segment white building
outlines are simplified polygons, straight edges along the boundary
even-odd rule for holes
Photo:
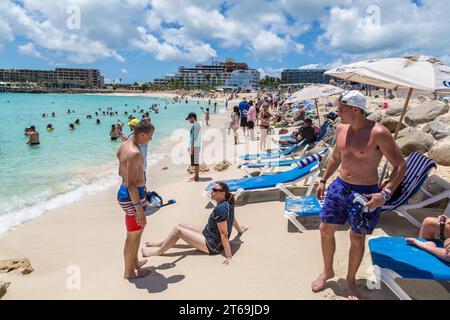
[[[226,89],[237,90],[237,89],[244,90],[257,90],[259,86],[260,74],[257,70],[253,69],[247,70],[236,70],[231,73],[230,78],[225,81],[225,85],[220,88]]]

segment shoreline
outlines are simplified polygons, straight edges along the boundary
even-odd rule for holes
[[[233,259],[229,266],[222,266],[223,255],[209,256],[181,246],[168,251],[167,255],[151,258],[146,265],[153,273],[144,279],[129,281],[123,280],[123,258],[122,253],[125,236],[124,216],[116,201],[116,186],[86,197],[80,201],[51,210],[39,218],[24,224],[3,235],[0,244],[0,259],[28,257],[35,271],[25,276],[14,274],[0,274],[0,280],[12,282],[3,300],[26,299],[256,299],[286,299],[345,300],[344,280],[347,269],[349,239],[348,228],[344,227],[336,233],[337,249],[335,258],[336,278],[331,281],[327,289],[319,293],[313,293],[310,288],[310,282],[316,278],[322,267],[319,229],[315,220],[307,223],[308,231],[304,233],[290,232],[283,214],[284,203],[277,193],[270,194],[270,201],[258,202],[250,197],[243,205],[238,205],[235,210],[237,221],[251,228],[238,240],[234,230],[231,236]],[[199,174],[203,181],[196,183],[188,183],[187,165],[159,162],[149,172],[149,190],[156,190],[165,200],[176,199],[176,204],[162,208],[148,217],[148,223],[141,242],[163,240],[176,224],[187,223],[204,226],[212,210],[202,192],[210,181],[242,177],[243,173],[234,162],[227,171],[217,172],[209,165],[209,172]],[[424,299],[450,299],[450,295],[440,283],[425,281],[402,281],[403,288],[413,297]],[[392,214],[382,216],[373,236],[417,235],[418,231],[405,219]],[[251,146],[242,143],[236,147],[230,141],[234,138],[224,132],[229,116],[229,112],[211,115],[211,128],[220,130],[227,142],[226,149],[235,156],[247,151]],[[363,289],[362,294],[364,299],[397,299],[384,285],[375,290]],[[357,276],[359,283],[364,286],[370,274],[371,259],[367,249]],[[420,217],[435,212],[428,209],[421,212]],[[80,282],[78,287],[73,280],[78,274]]]

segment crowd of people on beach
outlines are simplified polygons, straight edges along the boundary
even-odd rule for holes
[[[333,148],[316,190],[317,197],[323,200],[323,207],[320,216],[320,235],[324,269],[310,285],[314,292],[320,292],[334,276],[333,260],[336,249],[335,233],[339,225],[350,223],[350,243],[347,278],[348,299],[360,299],[356,276],[364,255],[366,236],[372,234],[378,223],[382,206],[389,201],[405,176],[406,164],[403,154],[390,133],[383,125],[366,119],[367,105],[365,97],[371,95],[372,87],[363,85],[358,87],[353,85],[338,100],[328,105],[329,111],[323,118],[331,123],[335,122],[336,129]],[[122,137],[123,142],[118,151],[119,171],[123,181],[118,194],[118,200],[126,215],[127,237],[124,253],[125,263],[124,278],[129,279],[143,277],[149,273],[140,271],[146,260],[139,260],[140,239],[146,223],[144,210],[149,204],[146,194],[146,165],[142,163],[147,159],[140,146],[148,144],[155,130],[150,118],[130,120],[133,134],[127,138]],[[267,138],[272,132],[272,125],[283,121],[297,127],[289,138],[280,139],[280,144],[296,144],[302,141],[309,143],[316,140],[321,130],[315,122],[319,117],[307,103],[286,103],[288,95],[281,93],[275,94],[263,92],[250,101],[245,98],[231,109],[228,133],[233,132],[234,144],[239,144],[239,128],[246,142],[259,140],[259,151],[267,150]],[[213,255],[224,252],[226,265],[232,261],[229,239],[234,226],[239,236],[248,229],[237,222],[234,208],[235,200],[226,182],[216,181],[211,191],[211,197],[217,204],[204,227],[183,223],[177,225],[163,241],[146,243],[140,254],[145,258],[162,255],[180,240],[203,253]],[[450,221],[444,216],[425,219],[419,236],[428,239],[434,239],[440,235],[445,241],[443,247],[437,247],[434,241],[423,242],[413,238],[406,238],[406,242],[430,253],[446,261],[450,261]],[[190,124],[188,152],[191,158],[191,164],[195,169],[192,181],[199,181],[199,160],[201,149],[201,128],[196,113],[190,112],[186,119]],[[383,156],[391,163],[392,170],[389,178],[379,186],[378,167]],[[356,209],[354,200],[356,193],[367,198],[366,209],[364,217],[361,208]],[[111,128],[111,137],[119,137],[123,124]],[[208,107],[204,112],[206,126],[210,125],[210,115]],[[330,183],[328,182],[339,168],[339,175]],[[441,228],[443,219],[445,228]]]

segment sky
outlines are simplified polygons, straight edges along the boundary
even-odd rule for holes
[[[157,78],[176,73],[179,66],[193,66],[198,63],[210,63],[212,59],[222,61],[228,58],[248,63],[249,67],[258,69],[262,75],[278,76],[284,68],[330,68],[366,59],[396,57],[411,54],[423,54],[437,57],[449,65],[450,31],[450,0],[234,0],[0,0],[0,68],[22,68],[51,70],[57,67],[96,68],[101,70],[107,82],[118,81],[124,83],[147,82]]]

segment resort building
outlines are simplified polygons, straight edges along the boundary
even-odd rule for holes
[[[242,62],[236,62],[231,59],[229,59],[224,62],[215,61],[213,60],[211,64],[198,64],[192,67],[179,66],[177,74],[162,78],[154,79],[153,84],[161,85],[172,79],[177,79],[181,81],[185,87],[217,86],[224,85],[230,78],[235,71],[243,71],[250,74],[255,78],[251,81],[259,82],[259,72],[253,69],[249,69],[247,64]],[[255,83],[256,87],[257,83]]]
[[[225,85],[220,88],[225,89],[238,90],[236,89],[245,90],[256,90],[259,88],[260,72],[254,69],[250,69],[248,70],[236,70],[231,73],[230,78],[225,81]]]
[[[0,82],[35,83],[43,87],[67,89],[76,89],[99,88],[104,86],[104,78],[97,69],[87,69],[65,68],[57,68],[53,71],[22,69],[0,69]]]
[[[286,69],[281,72],[281,84],[297,84],[320,83],[324,83],[328,84],[331,79],[331,77],[324,75],[325,69]]]

